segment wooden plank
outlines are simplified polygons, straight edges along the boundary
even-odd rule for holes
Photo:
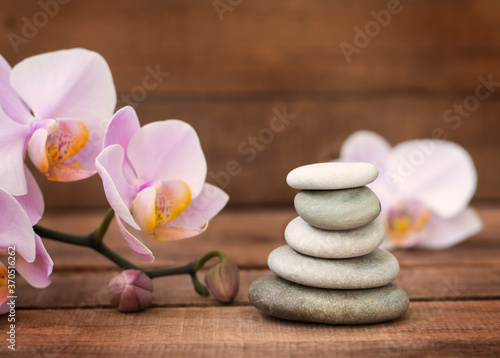
[[[500,162],[500,148],[496,135],[500,127],[497,115],[500,111],[500,98],[496,92],[491,99],[480,103],[480,107],[456,129],[443,120],[443,114],[455,103],[461,103],[465,97],[461,94],[444,98],[423,98],[405,95],[340,98],[329,96],[314,96],[307,98],[282,97],[253,101],[204,100],[183,102],[159,99],[142,104],[137,108],[142,123],[171,118],[183,119],[193,125],[200,137],[208,163],[208,181],[222,187],[232,197],[228,205],[257,204],[291,204],[296,191],[287,186],[285,179],[289,171],[298,166],[315,162],[328,161],[338,158],[342,144],[348,136],[360,129],[372,130],[387,138],[394,145],[402,141],[420,138],[431,138],[434,130],[439,127],[449,140],[457,142],[469,151],[475,162],[479,178],[476,199],[500,199],[500,166],[491,164]],[[93,207],[107,205],[100,178],[96,176],[88,180],[64,184],[48,181],[39,174],[37,178],[43,190],[48,208]],[[296,117],[272,138],[262,131],[263,141],[258,140],[258,150],[251,145],[249,137],[258,137],[262,130],[272,133],[269,129],[271,120],[275,115],[274,111],[282,112],[285,106],[287,113]],[[237,161],[241,171],[236,175],[229,174],[226,169],[230,161]]]
[[[500,298],[500,267],[441,267],[402,267],[395,283],[402,287],[408,294],[411,300],[460,300]],[[19,279],[17,283],[18,293],[17,307],[24,308],[42,308],[109,307],[109,300],[107,292],[107,286],[111,278],[118,274],[118,270],[98,272],[86,271],[56,272],[51,276],[52,284],[48,287],[42,290],[31,287],[23,280]],[[194,291],[189,277],[185,275],[160,278],[154,280],[154,306],[165,307],[193,306],[198,307],[218,306],[219,304],[212,298],[199,297]],[[248,288],[254,280],[270,272],[267,268],[254,270],[242,269],[240,273],[240,290],[235,300],[235,305],[248,305]],[[206,272],[199,272],[198,276],[202,282]],[[70,283],[72,288],[67,288]]]
[[[27,56],[46,51],[77,46],[87,47],[99,51],[109,61],[120,97],[134,93],[148,74],[146,68],[160,66],[161,71],[170,71],[169,76],[137,103],[142,122],[176,117],[188,121],[198,130],[207,155],[210,170],[219,173],[232,160],[240,161],[243,171],[232,179],[226,189],[232,198],[231,204],[290,203],[294,192],[285,185],[284,178],[291,169],[302,164],[336,158],[344,139],[357,129],[369,129],[382,133],[393,144],[409,139],[429,137],[435,128],[442,128],[450,139],[458,142],[471,152],[480,175],[476,198],[500,200],[500,167],[491,164],[500,162],[500,150],[495,136],[499,129],[497,117],[500,107],[497,91],[466,119],[459,129],[455,130],[443,120],[443,114],[456,103],[462,103],[467,96],[473,95],[480,75],[486,77],[491,73],[495,81],[500,78],[498,67],[500,34],[496,30],[500,15],[500,5],[496,0],[466,1],[435,1],[402,2],[404,10],[347,65],[339,46],[342,41],[353,43],[355,26],[362,27],[373,19],[370,12],[387,8],[387,0],[366,0],[357,2],[308,0],[242,3],[221,22],[211,2],[193,4],[178,0],[151,4],[146,7],[132,0],[74,2],[61,6],[59,10],[16,54],[7,38],[0,43],[0,52],[13,64]],[[85,182],[63,185],[42,181],[48,207],[105,206],[100,179],[94,178]],[[238,152],[238,145],[269,125],[273,108],[286,106],[297,118],[250,162]],[[24,25],[42,10],[38,2],[20,0],[3,4],[0,14],[4,20],[0,25],[3,32],[21,34]],[[120,99],[119,107],[127,104]]]
[[[479,74],[492,72],[498,75],[499,35],[496,30],[500,12],[500,5],[496,0],[466,1],[442,1],[422,0],[417,2],[401,1],[403,11],[392,16],[391,22],[347,63],[339,44],[345,42],[354,45],[355,27],[364,28],[373,18],[371,11],[387,10],[388,0],[367,0],[354,2],[309,0],[285,1],[252,1],[241,3],[221,21],[211,2],[195,3],[182,1],[154,2],[145,6],[133,0],[75,1],[61,6],[59,12],[52,17],[15,52],[9,40],[1,41],[0,50],[10,62],[16,62],[27,56],[45,51],[80,46],[97,50],[109,61],[120,92],[128,93],[144,79],[147,66],[157,66],[172,74],[153,91],[164,94],[185,94],[278,92],[371,91],[408,89],[445,91],[461,89],[469,90]],[[41,9],[37,2],[22,0],[2,5],[2,32],[22,35],[24,17],[30,22]]]
[[[461,302],[420,302],[412,303],[408,312],[402,319],[392,322],[360,326],[333,326],[290,322],[267,317],[252,307],[162,308],[151,309],[139,314],[123,314],[110,309],[24,310],[17,311],[17,353],[39,357],[54,355],[61,357],[121,357],[125,356],[144,357],[158,356],[249,357],[274,356],[292,357],[299,356],[350,356],[371,355],[420,357],[425,356],[498,356],[500,352],[500,301],[465,301]],[[0,352],[6,352],[6,346],[1,345]]]
[[[287,223],[297,215],[291,208],[259,210],[251,209],[225,210],[214,219],[205,233],[192,239],[174,242],[160,242],[154,241],[146,243],[156,255],[155,266],[181,265],[193,260],[212,250],[222,250],[239,266],[249,268],[266,268],[268,254],[278,246],[285,244],[283,233]],[[402,266],[488,266],[500,267],[500,260],[498,235],[500,231],[499,210],[496,206],[477,206],[478,211],[484,222],[484,228],[481,233],[454,247],[444,250],[428,250],[418,249],[393,251]],[[69,269],[85,269],[113,268],[113,265],[90,249],[45,240],[46,246],[55,263],[56,270]],[[96,228],[104,215],[103,211],[77,213],[71,212],[60,212],[46,215],[42,220],[42,224],[48,227],[68,232],[84,233]],[[144,264],[131,253],[120,234],[115,223],[113,223],[105,239],[111,247],[124,256],[139,264]]]

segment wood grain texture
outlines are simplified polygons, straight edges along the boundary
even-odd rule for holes
[[[252,268],[267,268],[267,257],[272,250],[279,246],[286,244],[283,234],[286,226],[297,214],[291,209],[249,209],[231,210],[227,209],[212,220],[206,232],[199,236],[185,241],[165,242],[152,241],[147,243],[157,258],[153,266],[180,265],[193,260],[212,250],[223,249],[232,261],[241,267]],[[402,266],[454,266],[458,262],[462,265],[487,265],[496,266],[500,265],[500,256],[497,251],[498,245],[498,235],[500,231],[499,210],[494,206],[477,206],[477,210],[484,222],[484,228],[482,232],[455,247],[445,250],[428,250],[418,249],[393,251]],[[62,270],[70,268],[75,269],[113,268],[114,266],[90,249],[45,240],[47,250],[52,254],[56,269]],[[97,227],[105,211],[78,213],[65,212],[48,214],[41,221],[42,225],[68,232],[83,233],[89,232]],[[119,253],[139,264],[145,264],[133,255],[118,231],[118,227],[113,223],[106,237],[106,242]]]
[[[286,98],[252,101],[190,101],[186,103],[166,102],[153,103],[137,108],[142,122],[172,118],[186,119],[198,132],[208,161],[208,181],[222,187],[230,196],[230,205],[257,204],[291,204],[297,191],[288,187],[284,178],[295,167],[310,163],[328,161],[338,158],[344,139],[359,129],[373,130],[384,136],[394,145],[402,141],[418,138],[431,138],[434,129],[440,129],[447,138],[460,144],[470,151],[475,162],[478,173],[477,199],[500,199],[500,166],[493,163],[500,163],[500,147],[496,139],[498,120],[496,114],[500,112],[500,100],[483,101],[478,110],[462,123],[461,127],[455,129],[443,120],[443,113],[456,102],[462,99],[458,96],[439,99],[423,99],[410,96],[399,95],[387,101],[382,97],[363,99],[350,98],[341,100],[328,97],[321,99],[313,97],[309,99]],[[80,182],[62,184],[45,180],[41,175],[37,175],[49,207],[102,206],[107,205],[99,176]],[[282,131],[274,133],[273,138],[263,135],[266,145],[258,139],[258,151],[251,143],[249,137],[259,138],[259,133],[264,130],[268,131],[276,110],[282,113],[284,106],[288,115],[295,115],[288,125],[281,127]],[[238,162],[238,174],[231,175],[226,166],[233,161]]]
[[[164,94],[199,94],[262,93],[306,91],[311,92],[338,92],[422,89],[436,91],[470,90],[471,81],[484,72],[498,73],[498,34],[495,30],[500,11],[500,5],[494,0],[469,1],[465,0],[436,2],[425,0],[417,2],[401,1],[403,12],[393,16],[390,23],[348,64],[339,46],[341,42],[354,43],[355,27],[363,28],[373,17],[370,12],[387,9],[388,0],[365,0],[356,2],[309,0],[279,1],[246,1],[227,14],[221,23],[211,2],[187,3],[181,0],[143,3],[129,0],[96,1],[98,0],[68,2],[34,37],[14,51],[8,39],[1,41],[0,52],[11,62],[15,63],[27,56],[46,51],[79,46],[95,50],[103,54],[112,68],[119,92],[129,93],[146,76],[145,67],[159,64],[172,74],[154,92]],[[37,2],[22,0],[2,4],[3,32],[22,35],[23,17],[29,20],[41,9]]]
[[[437,300],[446,301],[500,298],[500,267],[469,267],[465,266],[443,267],[402,267],[395,283],[404,289],[412,301],[422,300],[426,301]],[[31,287],[23,280],[19,279],[18,286],[19,295],[17,303],[18,308],[95,308],[110,307],[107,289],[108,284],[112,277],[118,274],[119,270],[107,270],[102,272],[82,271],[57,271],[51,275],[52,285],[42,290]],[[191,280],[187,275],[167,277],[153,280],[155,285],[153,307],[207,307],[219,305],[215,299],[198,296],[193,289]],[[248,288],[254,280],[271,272],[267,269],[240,269],[240,290],[235,300],[235,305],[250,305],[248,298]],[[68,282],[78,282],[72,289],[68,290]],[[202,281],[206,272],[201,272],[197,275]]]
[[[195,294],[187,277],[168,277],[155,280],[154,307],[138,314],[122,314],[110,308],[106,287],[109,279],[118,271],[91,251],[56,243],[47,244],[56,264],[52,287],[42,290],[31,288],[22,280],[18,279],[17,334],[17,355],[24,357],[149,357],[153,356],[254,357],[268,356],[285,357],[336,357],[371,356],[404,357],[444,356],[462,357],[477,356],[492,357],[500,355],[500,245],[498,240],[500,208],[493,206],[482,206],[477,209],[484,222],[484,230],[473,238],[453,248],[439,251],[411,250],[395,252],[402,266],[396,283],[405,289],[411,298],[410,310],[398,321],[359,326],[334,326],[289,322],[268,317],[250,305],[247,298],[248,287],[253,280],[269,272],[265,265],[268,252],[284,242],[282,234],[285,225],[294,215],[292,210],[229,210],[218,216],[202,240],[195,239],[169,246],[168,255],[158,257],[156,265],[183,263],[215,246],[228,252],[231,260],[245,266],[241,268],[241,289],[234,305],[224,306],[209,298],[201,298]],[[48,214],[44,222],[75,232],[86,232],[96,225],[102,212]],[[112,229],[111,243],[114,247],[121,242],[116,229]],[[0,355],[12,357],[5,344],[0,344]],[[5,331],[8,323],[0,317],[0,330]]]
[[[126,105],[122,95],[131,95],[141,87],[148,67],[171,73],[136,104],[142,123],[169,118],[179,118],[191,123],[199,133],[211,172],[224,171],[229,160],[238,160],[243,172],[232,178],[225,189],[231,196],[231,205],[291,203],[294,192],[286,186],[284,179],[288,171],[299,165],[336,158],[345,138],[356,130],[367,129],[379,132],[393,144],[413,138],[429,138],[434,128],[441,128],[449,138],[465,147],[475,160],[479,176],[477,199],[500,201],[500,146],[496,138],[499,127],[500,99],[496,90],[454,130],[454,122],[445,122],[442,115],[456,103],[460,104],[475,91],[479,76],[500,80],[497,23],[500,19],[500,4],[494,0],[466,1],[401,1],[403,10],[393,18],[348,65],[339,46],[341,42],[354,43],[355,27],[364,28],[373,18],[372,11],[378,12],[387,8],[388,0],[366,0],[353,2],[312,0],[276,1],[244,1],[220,20],[211,2],[155,1],[144,3],[131,0],[90,1],[72,1],[65,5],[25,44],[20,45],[16,54],[7,37],[9,33],[22,34],[24,24],[42,10],[37,1],[19,0],[4,3],[0,9],[0,27],[5,36],[0,43],[0,52],[12,64],[37,53],[80,46],[98,51],[107,59],[113,73],[121,106]],[[59,185],[42,181],[48,207],[105,206],[100,180],[94,178],[77,184]],[[269,126],[275,108],[281,110],[284,106],[297,117],[248,163],[249,156],[238,152],[239,145]]]
[[[18,352],[24,355],[68,357],[114,357],[189,356],[218,357],[224,356],[241,357],[258,357],[270,355],[284,357],[307,356],[355,356],[367,354],[371,355],[420,357],[425,356],[495,356],[500,354],[500,301],[465,301],[461,302],[420,302],[412,303],[408,312],[402,319],[387,323],[359,326],[333,326],[290,322],[267,317],[252,307],[155,308],[140,314],[122,314],[110,309],[93,310],[84,309],[19,311],[19,325]],[[6,347],[0,347],[0,352],[5,352]]]

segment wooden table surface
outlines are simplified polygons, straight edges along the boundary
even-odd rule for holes
[[[155,287],[153,307],[141,313],[123,314],[110,307],[106,288],[109,281],[119,270],[90,249],[45,241],[55,263],[51,286],[41,290],[32,288],[19,278],[17,283],[16,338],[16,353],[8,351],[5,338],[0,339],[0,357],[127,357],[188,356],[192,357],[313,356],[358,356],[362,355],[395,357],[402,356],[500,356],[500,207],[482,205],[476,207],[485,224],[482,233],[453,248],[440,251],[410,250],[394,252],[402,267],[396,283],[406,290],[411,299],[410,310],[398,321],[360,326],[337,326],[291,322],[268,317],[250,305],[247,295],[251,281],[269,272],[266,265],[267,256],[275,247],[284,244],[283,231],[286,225],[295,215],[292,209],[240,209],[226,210],[213,220],[207,232],[200,237],[181,242],[150,244],[157,258],[153,266],[176,265],[190,261],[213,249],[223,249],[240,268],[241,276],[240,291],[234,304],[225,306],[210,298],[199,297],[193,290],[188,276],[166,277],[154,280]],[[48,213],[42,222],[46,226],[72,232],[88,232],[97,225],[104,212]],[[131,257],[114,223],[106,239],[111,247]],[[6,316],[0,318],[0,331],[7,331]]]

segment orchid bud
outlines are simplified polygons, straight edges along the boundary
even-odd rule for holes
[[[110,282],[108,286],[109,296],[111,301],[111,305],[117,308],[118,311],[125,312],[136,312],[141,311],[147,308],[151,305],[152,300],[153,282],[148,276],[141,271],[137,270],[126,270],[119,275],[114,277]]]
[[[205,279],[206,284],[214,297],[219,301],[223,303],[228,303],[232,301],[238,293],[239,287],[239,274],[237,266],[228,262],[215,264],[207,273]]]

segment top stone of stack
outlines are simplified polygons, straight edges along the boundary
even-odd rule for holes
[[[333,190],[354,188],[364,186],[374,181],[378,175],[378,170],[373,164],[367,163],[350,163],[330,162],[328,163],[319,163],[302,166],[291,171],[286,178],[288,185],[293,188],[303,190]]]

